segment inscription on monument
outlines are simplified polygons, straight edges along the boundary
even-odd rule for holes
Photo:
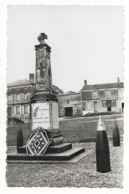
[[[45,129],[50,129],[50,122],[49,107],[49,103],[45,102],[43,103],[36,103],[31,105],[32,107],[31,106],[32,110],[32,130],[33,130],[40,126],[44,128]]]

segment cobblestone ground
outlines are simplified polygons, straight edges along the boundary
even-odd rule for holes
[[[102,187],[111,188],[115,187],[118,188],[122,188],[123,180],[123,146],[122,142],[120,147],[114,147],[112,146],[112,142],[109,143],[110,149],[110,150],[111,171],[107,173],[102,173],[96,172],[96,166],[95,147],[95,143],[79,143],[73,144],[73,147],[85,147],[85,150],[93,150],[88,155],[77,163],[73,164],[22,164],[18,163],[12,164],[7,164],[6,178],[7,184],[10,187],[22,187],[20,186],[27,187],[86,187],[91,188]],[[9,152],[12,151],[12,147],[9,151]]]

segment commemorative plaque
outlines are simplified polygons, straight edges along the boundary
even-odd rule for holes
[[[50,130],[50,118],[49,111],[50,113],[49,108],[49,103],[47,102],[44,102],[40,103],[36,103],[31,105],[32,115],[32,130],[36,129],[38,127],[43,127],[45,129]]]

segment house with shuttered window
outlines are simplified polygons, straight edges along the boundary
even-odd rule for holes
[[[15,124],[15,122],[16,122],[14,118],[18,118],[22,120],[25,123],[29,123],[30,117],[30,98],[35,90],[34,78],[34,74],[30,74],[29,76],[29,80],[25,79],[26,80],[19,80],[8,84],[7,97],[7,110],[8,124]]]
[[[123,96],[124,88],[123,82],[120,82],[119,78],[117,78],[117,82],[116,83],[98,84],[92,85],[88,85],[86,80],[84,80],[84,85],[81,91],[82,109],[82,115],[84,115],[90,113],[109,112],[115,112],[119,113],[123,112],[124,108],[124,100]]]

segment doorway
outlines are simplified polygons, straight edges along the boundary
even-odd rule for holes
[[[66,107],[65,110],[65,116],[73,116],[73,107]]]
[[[107,101],[107,111],[110,112],[111,112],[111,101]]]
[[[98,108],[97,101],[94,101],[94,112],[98,112]]]
[[[8,117],[11,117],[12,115],[12,107],[8,107]]]
[[[122,114],[124,111],[124,103],[122,103]]]

